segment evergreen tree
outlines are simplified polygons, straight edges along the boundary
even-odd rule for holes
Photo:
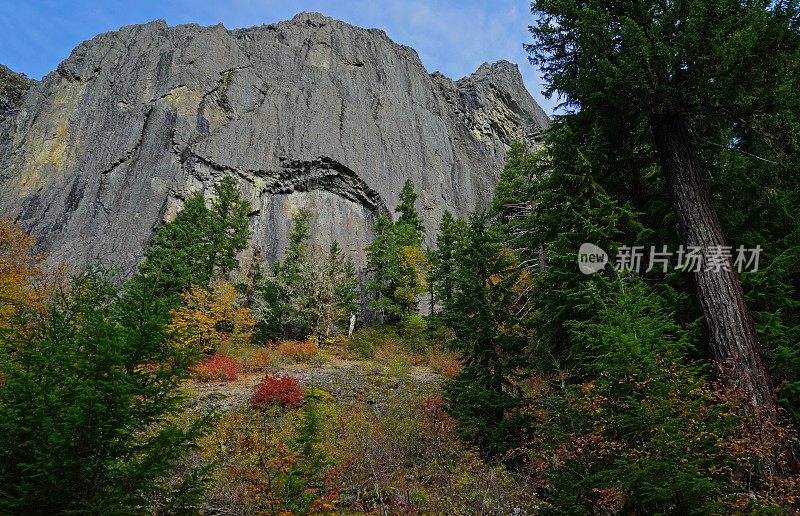
[[[309,276],[311,271],[311,251],[309,247],[310,230],[309,226],[310,210],[304,208],[297,211],[292,217],[292,228],[288,236],[288,243],[283,262],[276,261],[270,272],[266,274],[261,288],[262,294],[259,302],[261,306],[259,312],[263,314],[262,325],[271,328],[281,336],[287,338],[304,338],[310,335],[314,320],[318,318],[319,307],[313,307],[309,290],[312,286]]]
[[[451,405],[451,413],[459,420],[459,431],[463,437],[477,444],[486,455],[495,457],[521,443],[528,426],[528,416],[521,410],[524,405],[520,392],[518,380],[525,374],[526,356],[530,341],[524,320],[520,320],[518,312],[526,280],[513,253],[502,246],[501,235],[489,225],[487,214],[478,213],[471,216],[453,276],[454,286],[451,299],[444,303],[443,317],[456,336],[452,346],[459,352],[465,369],[445,386],[445,393]]]
[[[749,463],[743,440],[735,436],[739,425],[735,409],[715,386],[706,380],[703,367],[686,359],[693,345],[692,331],[679,325],[669,310],[670,300],[646,285],[642,278],[628,274],[585,284],[582,312],[593,316],[568,325],[574,353],[581,366],[581,374],[553,388],[537,412],[548,414],[535,424],[547,482],[552,486],[552,513],[597,513],[658,514],[726,513],[725,502],[732,502],[731,493],[747,490],[733,468]]]
[[[427,289],[425,275],[428,267],[426,253],[421,249],[424,233],[421,219],[415,207],[416,195],[411,181],[407,179],[400,196],[400,202],[395,211],[399,214],[397,222],[393,222],[386,216],[379,214],[374,229],[374,239],[366,249],[368,261],[367,267],[370,277],[366,290],[373,296],[370,305],[386,322],[395,323],[405,316],[417,312],[419,296],[424,294]]]
[[[463,219],[455,218],[449,211],[445,210],[438,229],[437,242],[437,248],[430,254],[431,270],[429,278],[429,283],[432,290],[432,304],[446,305],[452,299],[455,280],[454,276],[463,246],[463,239],[467,228]]]
[[[166,512],[198,510],[199,469],[175,485],[165,480],[172,479],[204,426],[204,419],[185,426],[168,422],[184,408],[179,388],[197,357],[194,351],[173,347],[164,328],[169,315],[162,300],[144,282],[133,283],[123,301],[118,301],[118,292],[109,278],[102,273],[92,272],[74,279],[69,292],[51,306],[48,320],[42,322],[13,355],[0,355],[0,369],[5,380],[0,386],[0,512],[19,514],[94,513],[137,514],[150,511],[157,498],[167,505],[158,508]]]
[[[178,212],[174,220],[159,228],[153,241],[145,253],[145,259],[139,269],[138,275],[158,285],[158,295],[176,298],[178,294],[186,290],[192,285],[207,285],[211,277],[210,272],[214,252],[209,237],[211,230],[211,216],[201,193],[197,193],[188,198],[182,210]]]
[[[201,193],[192,194],[172,221],[159,228],[153,241],[145,254],[145,259],[139,269],[140,281],[149,281],[158,286],[158,295],[170,297],[177,302],[177,296],[192,286],[206,286],[215,274],[226,277],[237,265],[236,255],[245,248],[250,236],[248,225],[249,202],[241,200],[233,178],[227,177],[215,187],[215,198],[209,210]]]
[[[219,273],[223,278],[227,278],[230,272],[238,267],[237,254],[245,248],[250,238],[250,234],[248,225],[249,221],[250,203],[240,197],[240,193],[235,181],[231,176],[226,176],[215,188],[215,194],[210,211],[210,219],[211,255],[209,261],[209,276],[215,272]]]
[[[581,121],[582,139],[600,135],[620,168],[610,171],[608,182],[640,203],[659,188],[668,193],[681,244],[709,249],[727,244],[706,178],[719,161],[720,149],[735,147],[756,112],[769,109],[774,99],[762,92],[784,87],[794,65],[786,66],[787,57],[797,55],[797,11],[791,3],[749,2],[629,3],[587,2],[579,4],[554,0],[540,0],[532,5],[539,22],[532,30],[535,41],[529,48],[535,61],[543,70],[550,94],[557,91],[575,111],[566,116]],[[719,376],[747,397],[763,422],[761,431],[779,425],[774,393],[762,359],[764,355],[735,270],[719,271],[703,268],[691,276],[708,331],[708,340]],[[784,469],[781,454],[786,451],[777,446],[772,461],[765,461],[762,472],[768,475]]]
[[[341,331],[349,327],[350,316],[356,314],[358,310],[358,284],[355,267],[351,258],[343,254],[337,241],[331,244],[324,270],[324,283],[326,287],[325,297],[321,301],[326,308],[325,323],[325,336],[331,336],[335,328]]]
[[[350,314],[355,313],[358,294],[355,269],[351,260],[342,253],[338,243],[334,242],[324,260],[314,254],[309,242],[310,238],[308,221],[311,215],[310,210],[302,209],[295,214],[284,261],[275,263],[270,273],[266,274],[260,288],[261,294],[257,304],[256,312],[261,320],[262,327],[271,329],[273,337],[281,335],[287,338],[328,337],[348,326]]]
[[[310,257],[311,251],[309,247],[310,231],[309,220],[311,216],[311,211],[306,208],[302,208],[295,213],[292,217],[292,229],[288,236],[288,245],[283,264],[283,268],[291,274],[296,274],[300,269],[303,263],[307,262]]]
[[[399,203],[395,210],[399,215],[396,223],[407,226],[410,230],[407,245],[420,245],[424,231],[423,224],[416,208],[416,201],[418,196],[410,179],[407,179],[404,183],[399,198]],[[418,243],[410,236],[413,232],[419,239]]]
[[[292,444],[298,460],[294,462],[287,474],[285,480],[286,498],[286,508],[293,514],[308,514],[315,500],[324,492],[325,482],[323,478],[323,469],[329,462],[328,457],[320,450],[321,432],[321,418],[316,401],[310,401],[302,412],[297,434]]]

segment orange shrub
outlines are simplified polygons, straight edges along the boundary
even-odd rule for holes
[[[428,359],[428,366],[432,369],[448,378],[453,378],[459,374],[462,370],[463,366],[455,353],[437,353],[431,355]]]
[[[52,292],[64,282],[65,266],[60,266],[53,270],[48,270],[43,263],[46,255],[34,253],[36,242],[34,238],[26,234],[22,228],[9,219],[0,219],[0,328],[22,330],[16,323],[18,317],[23,314],[37,315],[42,317],[46,315],[48,301]]]
[[[196,379],[203,381],[235,381],[241,371],[241,367],[235,360],[224,354],[218,354],[203,361],[196,366],[193,372]]]
[[[250,310],[239,305],[235,286],[229,282],[214,282],[209,288],[193,287],[187,292],[181,295],[184,304],[171,312],[173,318],[169,328],[176,334],[175,345],[180,348],[192,347],[211,355],[222,348],[229,347],[234,349],[249,343],[256,322]]]
[[[304,398],[304,392],[297,378],[290,376],[267,374],[262,380],[257,387],[251,398],[251,404],[255,407],[263,410],[273,405],[278,405],[284,407],[296,407],[300,405]]]
[[[436,394],[424,399],[420,404],[423,411],[423,419],[429,429],[437,432],[448,433],[453,431],[456,426],[456,420],[447,413],[447,403],[443,396]]]
[[[284,341],[278,344],[276,349],[281,353],[281,355],[291,360],[302,362],[308,361],[318,352],[318,348],[317,344],[311,341],[304,341],[291,340],[287,341]]]
[[[258,347],[247,347],[237,354],[238,360],[242,366],[244,371],[249,371],[247,372],[265,370],[271,362],[272,355],[269,349]]]

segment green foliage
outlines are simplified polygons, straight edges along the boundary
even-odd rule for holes
[[[438,229],[436,250],[431,253],[431,270],[429,276],[429,283],[433,293],[433,305],[443,305],[452,299],[454,287],[454,276],[459,258],[459,252],[462,247],[462,241],[466,232],[466,224],[464,220],[459,218],[454,218],[452,214],[446,210],[443,215]]]
[[[139,276],[157,285],[162,295],[176,297],[193,285],[204,286],[210,281],[209,263],[212,252],[208,236],[211,232],[210,216],[201,193],[196,193],[189,198],[173,220],[158,229],[155,237],[145,254],[145,259],[139,269]]]
[[[324,259],[315,255],[309,243],[309,219],[312,213],[306,209],[301,209],[293,216],[293,228],[289,235],[289,243],[284,261],[275,263],[271,271],[262,273],[261,284],[257,287],[260,293],[256,303],[256,313],[260,320],[262,334],[268,338],[279,337],[301,339],[310,336],[322,338],[347,330],[351,314],[357,313],[358,287],[355,268],[350,258],[343,253],[337,242],[333,243]]]
[[[416,209],[415,204],[418,196],[410,179],[406,179],[402,188],[399,198],[400,202],[395,210],[399,215],[397,223],[407,226],[421,236],[424,231],[422,221]]]
[[[523,373],[530,340],[518,311],[524,291],[525,278],[513,253],[501,244],[502,236],[490,226],[487,215],[479,213],[471,216],[462,247],[459,251],[460,258],[454,276],[454,291],[452,299],[444,305],[443,317],[454,332],[453,348],[458,351],[465,366],[463,371],[445,386],[445,393],[452,406],[451,414],[459,420],[459,430],[462,436],[479,445],[484,453],[491,456],[498,455],[520,443],[527,429],[527,415],[522,411],[523,401],[519,395],[517,381]]]
[[[400,195],[400,202],[395,211],[399,214],[398,220],[394,222],[380,213],[374,227],[374,238],[366,250],[368,261],[367,267],[370,277],[367,286],[367,292],[373,296],[370,305],[384,322],[396,323],[405,315],[417,312],[419,297],[427,291],[426,274],[428,267],[427,256],[421,248],[423,236],[423,225],[414,204],[417,197],[410,180],[407,180]]]
[[[369,327],[360,329],[356,331],[346,344],[348,351],[362,358],[374,358],[376,350],[382,349],[388,346],[396,345],[402,341],[394,326],[386,325],[375,325]]]
[[[542,441],[552,443],[553,448],[540,450],[547,462],[546,477],[553,487],[554,512],[575,514],[596,512],[708,514],[724,512],[723,502],[730,493],[744,488],[736,485],[735,467],[738,458],[734,448],[738,422],[730,406],[720,398],[722,392],[704,379],[704,371],[696,365],[684,362],[691,345],[691,334],[675,322],[673,313],[664,307],[670,303],[633,275],[586,285],[584,313],[594,313],[591,319],[573,322],[570,326],[574,352],[582,365],[578,375],[569,379],[547,397],[549,418],[539,423],[537,431]]]
[[[181,412],[183,399],[177,390],[197,358],[193,352],[172,346],[164,329],[169,316],[164,303],[141,283],[132,283],[123,301],[116,301],[119,293],[105,273],[91,272],[74,279],[69,292],[51,306],[49,317],[34,330],[27,342],[15,344],[16,353],[0,355],[0,369],[6,381],[0,386],[0,512],[53,514],[65,512],[139,514],[160,497],[166,512],[196,510],[200,471],[195,471],[173,486],[164,480],[172,476],[205,426],[203,418],[183,426],[169,422],[169,417]]]
[[[424,353],[430,345],[428,333],[428,326],[425,318],[417,314],[409,314],[403,317],[398,325],[401,341],[406,349],[415,353]]]
[[[321,448],[321,423],[320,414],[316,402],[310,401],[303,410],[295,438],[291,444],[292,449],[297,455],[297,460],[292,464],[285,477],[285,508],[295,514],[307,514],[315,501],[325,486],[323,474],[330,461]]]
[[[797,328],[796,236],[796,181],[797,117],[798,10],[791,2],[582,2],[540,0],[531,5],[537,20],[529,52],[543,71],[549,92],[560,94],[568,113],[556,118],[541,152],[526,156],[512,148],[493,209],[508,240],[528,264],[541,252],[544,265],[534,277],[529,307],[541,352],[540,369],[556,382],[541,396],[541,407],[552,425],[537,429],[542,442],[552,438],[555,445],[544,452],[556,510],[568,513],[610,512],[647,513],[726,512],[731,493],[743,490],[736,476],[737,467],[746,469],[741,454],[758,454],[754,443],[734,442],[732,435],[742,434],[723,390],[707,381],[698,322],[700,312],[685,274],[650,272],[640,278],[622,277],[609,269],[587,277],[576,272],[576,251],[582,242],[596,243],[613,257],[620,244],[677,248],[675,220],[654,143],[652,125],[659,117],[678,114],[689,122],[691,145],[699,153],[729,243],[768,248],[763,271],[742,275],[761,337],[772,351],[772,370],[785,380],[782,392],[790,408]]]
[[[139,269],[140,281],[148,281],[157,286],[160,295],[172,298],[177,304],[177,295],[187,290],[191,286],[206,286],[215,274],[226,277],[237,265],[236,255],[245,248],[250,236],[248,225],[249,202],[241,199],[234,180],[227,176],[215,188],[215,198],[210,209],[206,206],[202,193],[197,193],[189,197],[181,210],[172,221],[159,228],[153,241],[145,254],[145,259]]]
[[[230,272],[238,267],[237,254],[245,248],[251,235],[248,227],[250,207],[250,203],[242,199],[235,181],[231,176],[225,176],[220,183],[215,186],[215,194],[210,211],[210,240],[209,275],[218,272],[223,278],[227,278]]]
[[[359,313],[359,286],[356,269],[351,258],[344,255],[338,243],[334,241],[329,250],[327,261],[323,270],[324,284],[330,288],[324,301],[325,311],[324,317],[326,326],[326,336],[330,336],[335,328],[342,330],[349,327],[351,315]]]
[[[690,144],[698,151],[729,244],[763,248],[762,272],[743,274],[742,283],[784,404],[792,414],[800,414],[797,384],[797,306],[798,288],[796,264],[798,224],[797,178],[800,104],[798,62],[800,54],[799,12],[795,2],[695,2],[668,4],[652,1],[630,4],[595,2],[581,4],[546,0],[534,2],[533,9],[540,21],[532,30],[535,42],[527,48],[543,70],[550,93],[558,93],[572,111],[556,123],[555,134],[567,127],[574,136],[574,148],[592,169],[592,178],[622,206],[629,206],[653,236],[647,244],[677,246],[674,223],[650,128],[654,119],[667,113],[680,113],[691,126]],[[695,299],[677,307],[677,318],[686,324],[700,315]],[[652,276],[681,292],[690,292],[686,275]]]

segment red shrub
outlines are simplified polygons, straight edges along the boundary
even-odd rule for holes
[[[304,393],[297,378],[289,376],[267,374],[257,387],[251,398],[251,404],[257,408],[264,409],[274,404],[286,407],[296,407],[300,405],[304,398]]]
[[[232,358],[224,354],[218,354],[199,363],[194,369],[194,377],[199,380],[204,381],[235,381],[241,370],[241,366]]]
[[[421,407],[423,410],[423,418],[429,429],[437,433],[448,433],[455,429],[456,424],[456,420],[451,417],[447,412],[447,402],[442,396],[437,394],[424,399],[421,403]]]

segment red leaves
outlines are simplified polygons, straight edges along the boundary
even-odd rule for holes
[[[232,358],[224,354],[218,354],[199,363],[194,369],[194,375],[198,380],[205,381],[235,381],[238,375],[241,371],[241,366]]]
[[[302,402],[304,398],[304,393],[297,378],[289,376],[267,374],[257,387],[251,398],[251,404],[255,407],[263,410],[273,405],[278,405],[284,407],[298,407]]]

